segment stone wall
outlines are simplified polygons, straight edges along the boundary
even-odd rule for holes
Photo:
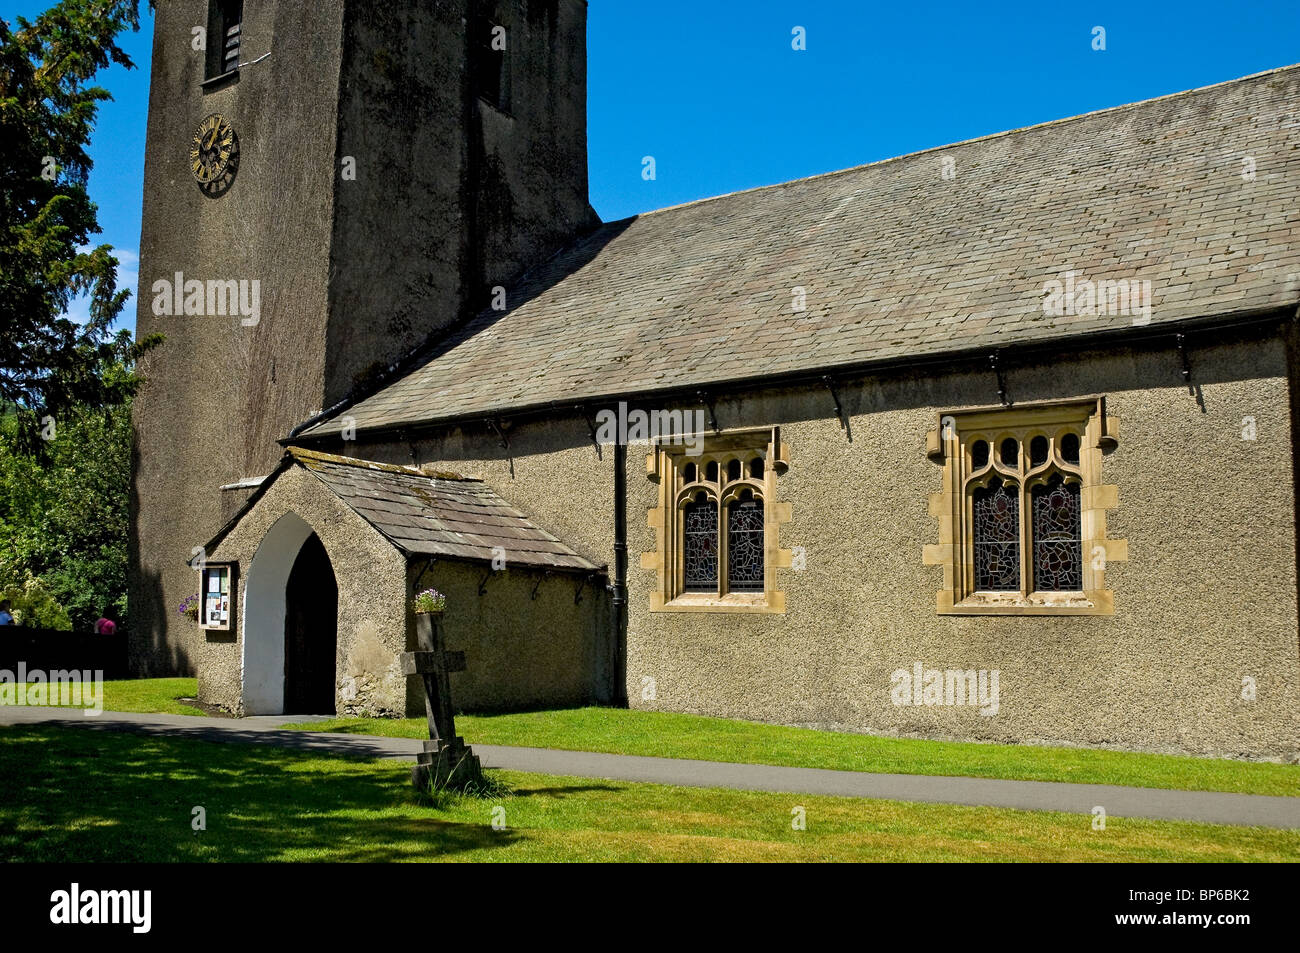
[[[1045,742],[1224,755],[1283,756],[1300,751],[1295,512],[1287,368],[1282,340],[1272,336],[1192,348],[1192,386],[1182,384],[1180,356],[1170,346],[1082,354],[1036,366],[1008,365],[1009,398],[1018,403],[1104,394],[1108,413],[1121,422],[1118,447],[1104,457],[1101,481],[1118,487],[1118,507],[1109,511],[1109,537],[1128,540],[1129,561],[1107,566],[1106,585],[1114,594],[1114,616],[937,616],[941,568],[922,564],[922,549],[939,538],[927,497],[940,488],[941,468],[926,457],[926,437],[940,413],[997,403],[992,373],[901,374],[838,387],[853,439],[833,417],[825,388],[799,388],[715,401],[720,428],[780,427],[790,451],[790,470],[778,479],[778,500],[792,505],[779,545],[804,548],[807,568],[777,570],[787,609],[781,616],[650,612],[654,573],[639,568],[639,555],[657,547],[645,513],[657,504],[641,447],[628,451],[629,607],[626,684],[630,705],[640,707],[870,732],[1011,742]],[[346,451],[398,463],[424,462],[481,478],[532,518],[601,562],[613,563],[611,449],[598,458],[577,416],[512,427],[509,455],[487,431],[458,430],[412,443],[359,443]],[[894,706],[890,697],[891,673],[919,662],[926,668],[999,671],[1000,703],[996,717],[965,707]],[[1242,440],[1244,417],[1254,417],[1256,440]],[[1258,685],[1254,702],[1241,697],[1247,676]],[[646,678],[655,681],[654,699],[642,698]]]
[[[162,333],[166,340],[139,364],[146,383],[135,401],[130,592],[133,670],[142,675],[193,673],[203,645],[196,631],[178,621],[174,607],[195,588],[190,551],[215,535],[244,494],[223,494],[218,487],[269,473],[281,454],[275,440],[322,406],[329,256],[335,173],[333,166],[342,0],[308,4],[275,2],[246,4],[241,52],[246,60],[272,54],[222,83],[204,85],[204,54],[191,49],[191,28],[207,24],[207,0],[171,0],[156,9],[136,318],[139,335]],[[241,317],[154,315],[152,284],[181,272],[187,279],[259,281],[261,316],[256,327],[242,326]],[[231,189],[218,198],[203,194],[188,167],[191,137],[202,119],[215,112],[229,120],[239,139],[241,164]]]
[[[237,623],[230,632],[201,634],[197,656],[200,700],[246,714],[241,678],[248,649],[244,629],[248,616],[245,596],[251,575],[259,571],[255,558],[267,535],[280,519],[299,517],[318,535],[330,559],[338,587],[338,612],[336,669],[336,702],[339,715],[399,716],[406,711],[406,679],[400,672],[399,655],[407,647],[407,580],[405,556],[305,470],[293,466],[280,477],[210,555],[212,561],[238,561],[239,609]],[[284,633],[279,631],[281,652]]]
[[[585,5],[578,0],[507,3],[515,95],[511,115],[497,114],[475,97],[468,63],[470,0],[375,2],[367,0],[269,0],[244,6],[240,71],[233,77],[205,83],[204,54],[191,48],[192,28],[208,23],[207,0],[169,0],[156,11],[136,323],[141,335],[160,331],[167,340],[140,363],[146,382],[135,404],[131,551],[132,669],[141,676],[193,672],[205,648],[194,630],[178,621],[173,607],[192,590],[191,553],[219,530],[249,494],[219,487],[266,475],[280,458],[279,438],[484,304],[494,283],[507,283],[596,221],[586,201],[585,108]],[[188,279],[259,281],[262,308],[257,326],[242,326],[240,316],[155,316],[152,283],[180,272]],[[190,141],[200,121],[214,112],[229,120],[239,139],[240,165],[232,186],[221,196],[204,195],[190,175]]]

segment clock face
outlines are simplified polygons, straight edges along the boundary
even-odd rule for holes
[[[202,190],[212,195],[219,195],[230,186],[238,165],[238,139],[229,121],[218,114],[211,114],[201,122],[193,137],[190,152],[190,165],[193,176]]]

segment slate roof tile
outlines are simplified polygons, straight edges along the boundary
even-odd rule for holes
[[[416,469],[333,455],[292,447],[288,454],[373,527],[405,552],[491,562],[495,547],[504,548],[507,564],[595,572],[604,568],[587,559],[530,520],[479,480],[432,477]]]
[[[1300,242],[1300,65],[1218,85],[930,150],[847,170],[687,204],[608,224],[525,276],[509,295],[509,312],[485,312],[441,342],[426,363],[345,411],[361,430],[673,388],[706,386],[760,373],[831,370],[840,365],[1055,338],[1131,326],[1131,315],[1045,317],[1044,283],[1073,269],[1079,279],[1128,279],[1152,282],[1152,324],[1293,305],[1299,300]],[[304,431],[305,437],[339,432],[338,416]],[[792,311],[793,288],[806,291],[806,311]],[[955,160],[956,178],[942,178],[944,157]],[[1255,159],[1254,180],[1242,178],[1245,156]]]

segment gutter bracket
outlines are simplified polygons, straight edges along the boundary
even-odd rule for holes
[[[494,418],[485,418],[485,424],[498,438],[503,449],[509,454],[510,450],[509,442],[500,425],[498,420]]]
[[[602,449],[598,439],[594,416],[589,413],[585,405],[581,404],[577,404],[574,409],[586,422],[590,438],[597,454],[598,459],[603,459]]]
[[[840,424],[841,428],[845,430],[848,441],[852,442],[852,434],[849,420],[843,409],[833,378],[829,374],[821,377],[821,382],[827,387],[832,398],[835,416]]]
[[[990,369],[994,372],[997,382],[997,392],[1000,403],[1004,406],[1010,406],[1010,402],[1006,396],[1006,386],[1005,375],[1000,358],[1000,351],[994,350],[989,356],[989,363]]]
[[[708,411],[711,427],[715,433],[719,432],[719,428],[716,417],[713,405],[709,396],[703,389],[697,391],[697,398],[700,403],[704,404]]]
[[[498,438],[509,462],[510,473],[511,479],[514,479],[515,473],[513,457],[509,442],[499,419],[490,417],[485,419],[485,424]]]
[[[437,557],[431,556],[424,561],[424,562],[418,573],[415,577],[414,584],[415,593],[419,591],[419,586],[423,581],[424,577],[429,570],[437,562]]]
[[[1187,345],[1186,336],[1183,332],[1176,334],[1176,345],[1181,361],[1181,374],[1184,381],[1190,386],[1191,382],[1191,370]]]
[[[592,577],[588,576],[581,576],[579,579],[579,583],[574,595],[574,605],[579,605],[582,601],[582,592]]]
[[[841,426],[846,432],[850,441],[852,440],[851,433],[847,419],[837,392],[834,380],[831,376],[827,375],[821,378],[821,381],[830,393],[833,402],[835,415]]]
[[[496,570],[489,568],[488,572],[485,575],[480,581],[478,587],[478,594],[480,597],[486,595],[486,583],[492,576]]]
[[[542,582],[552,574],[550,570],[546,570],[538,580],[531,594],[531,599],[533,602],[537,598],[537,594]]]

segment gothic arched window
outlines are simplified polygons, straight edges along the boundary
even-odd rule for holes
[[[649,510],[649,526],[658,529],[658,550],[641,554],[642,568],[658,572],[658,583],[650,595],[650,611],[784,613],[786,594],[775,587],[781,570],[793,566],[794,552],[779,548],[780,526],[790,519],[791,504],[778,500],[778,479],[789,468],[788,448],[780,442],[778,428],[768,430],[731,432],[710,438],[704,446],[661,443],[647,460],[647,476],[659,483],[658,506]]]
[[[1118,447],[1114,419],[1106,416],[1102,397],[993,410],[957,411],[939,415],[939,426],[927,440],[929,458],[944,465],[943,489],[930,497],[930,514],[940,519],[939,541],[924,548],[924,562],[945,567],[937,604],[939,614],[1113,615],[1115,598],[1106,586],[1106,561],[1127,559],[1127,542],[1106,536],[1106,511],[1118,505],[1118,488],[1100,482],[1104,457]]]
[[[762,500],[755,499],[752,491],[746,490],[728,506],[727,539],[728,569],[728,589],[734,592],[762,592],[764,587],[764,517]]]
[[[686,504],[683,510],[684,550],[684,587],[686,591],[718,591],[718,511],[716,503],[703,493],[699,493],[693,501]]]
[[[1031,493],[1032,509],[1033,568],[1035,588],[1040,591],[1070,591],[1083,589],[1080,490],[1079,483],[1065,483],[1058,472],[1047,484],[1034,487]]]
[[[974,555],[975,589],[981,591],[1020,591],[1020,516],[1018,487],[995,478],[989,486],[975,490],[973,504]]]

